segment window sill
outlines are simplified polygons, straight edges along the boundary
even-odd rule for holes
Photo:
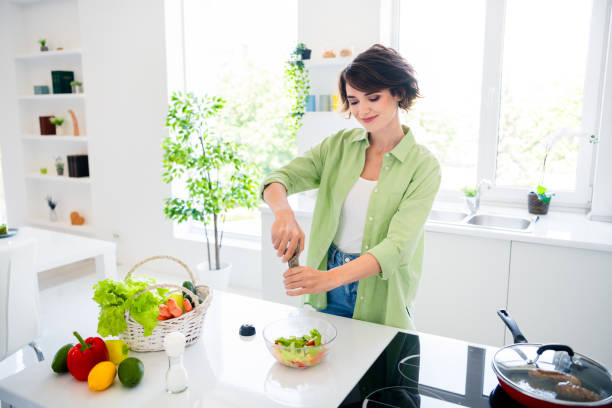
[[[234,238],[230,236],[224,235],[222,243],[223,247],[228,247],[244,249],[256,251],[261,251],[261,241],[259,237],[254,237],[254,239],[240,239]],[[174,236],[175,239],[184,240],[205,244],[206,240],[203,234],[191,232],[175,231]]]

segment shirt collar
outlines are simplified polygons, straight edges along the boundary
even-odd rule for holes
[[[415,143],[414,137],[409,127],[405,125],[402,125],[404,136],[400,141],[389,153],[402,162],[405,160],[411,148]],[[362,128],[357,130],[355,135],[353,139],[354,142],[365,140],[369,147],[368,132]]]

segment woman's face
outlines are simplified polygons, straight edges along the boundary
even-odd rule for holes
[[[397,121],[399,96],[393,96],[387,88],[383,90],[371,93],[365,93],[355,89],[346,82],[346,93],[351,113],[366,130],[371,133],[375,133],[387,127]]]

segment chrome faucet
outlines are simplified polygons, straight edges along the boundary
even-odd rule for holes
[[[480,199],[484,189],[490,189],[492,185],[490,181],[486,179],[482,179],[478,184],[476,189],[476,193],[475,197],[465,197],[467,206],[470,214],[468,215],[474,215],[479,211],[480,203]]]

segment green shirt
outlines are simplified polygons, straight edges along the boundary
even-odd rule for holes
[[[381,267],[381,273],[359,281],[356,303],[353,318],[406,329],[414,329],[411,315],[422,270],[424,242],[424,226],[440,184],[441,176],[439,162],[425,147],[416,143],[409,127],[403,126],[405,135],[392,151],[385,154],[377,184],[370,197],[363,234],[361,254],[369,253],[376,258]],[[313,216],[307,258],[307,266],[326,271],[328,249],[336,234],[344,201],[348,193],[359,177],[365,165],[366,148],[370,145],[366,129],[359,129],[343,130],[331,136],[285,166],[264,178],[261,190],[270,183],[277,182],[284,185],[288,195],[319,188]],[[327,293],[305,295],[304,302],[320,310],[327,307]]]

